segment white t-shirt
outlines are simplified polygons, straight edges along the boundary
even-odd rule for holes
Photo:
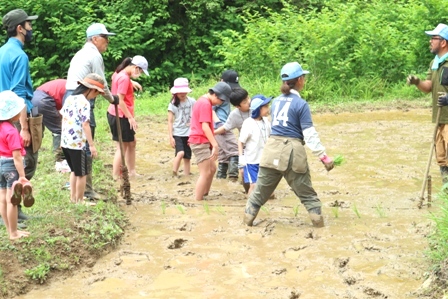
[[[192,111],[194,105],[196,101],[195,99],[188,97],[184,102],[180,102],[178,108],[170,102],[168,107],[168,111],[170,111],[174,114],[173,129],[173,136],[188,137],[190,133],[190,123]]]
[[[269,121],[265,116],[260,120],[256,120],[252,118],[248,118],[244,121],[240,132],[239,141],[245,144],[244,155],[247,164],[259,164],[261,158],[262,152],[266,143],[271,132],[271,126]]]
[[[90,105],[88,100],[81,93],[81,95],[68,96],[60,112],[62,116],[61,146],[65,148],[80,150],[85,148],[86,142],[87,141],[85,133],[83,129],[82,124],[87,121],[90,121]]]

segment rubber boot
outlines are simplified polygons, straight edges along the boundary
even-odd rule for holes
[[[260,209],[261,208],[255,205],[254,205],[248,201],[246,205],[244,219],[244,223],[248,226],[253,226],[253,223]]]
[[[321,214],[321,209],[320,207],[318,208],[313,208],[309,210],[308,210],[310,218],[312,222],[313,226],[319,228],[324,227],[324,220],[322,215]]]
[[[93,189],[92,176],[92,158],[91,156],[87,156],[87,168],[89,173],[86,178],[86,188],[84,194],[84,196],[90,199],[99,200],[103,199],[103,197]]]
[[[239,160],[238,156],[232,156],[231,158],[230,156],[228,168],[229,180],[236,182],[238,179],[239,171],[238,164],[238,160]]]
[[[442,178],[442,180],[443,184],[444,184],[448,183],[448,166],[440,166],[440,170]]]
[[[59,134],[52,134],[53,138],[53,152],[55,155],[55,159],[58,163],[59,162],[65,159],[62,149],[60,146],[61,140],[61,135]]]
[[[218,166],[216,177],[218,179],[225,179],[227,178],[227,174],[228,166],[230,166],[226,163],[219,163]]]

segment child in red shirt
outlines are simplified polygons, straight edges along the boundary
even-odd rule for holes
[[[224,82],[219,82],[204,95],[199,98],[193,107],[189,139],[189,143],[196,160],[199,170],[199,177],[196,183],[195,190],[195,199],[199,201],[209,192],[216,169],[215,162],[218,156],[218,145],[214,137],[212,105],[221,105],[225,101],[229,101],[231,92],[230,86]]]
[[[8,231],[10,240],[14,240],[19,238],[28,236],[30,232],[17,230],[18,212],[18,206],[24,195],[24,206],[29,207],[34,204],[34,198],[32,195],[31,185],[25,177],[25,173],[23,159],[26,153],[23,145],[23,141],[18,131],[12,123],[19,120],[21,111],[25,108],[25,103],[23,99],[17,96],[14,92],[8,90],[0,93],[0,213]]]

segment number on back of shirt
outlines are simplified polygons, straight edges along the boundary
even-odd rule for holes
[[[272,125],[275,126],[280,124],[280,121],[282,121],[282,126],[287,126],[288,116],[288,111],[291,103],[289,102],[283,102],[284,104],[280,111],[279,110],[280,105],[281,101],[277,101],[274,105],[275,105],[273,114],[273,118]]]

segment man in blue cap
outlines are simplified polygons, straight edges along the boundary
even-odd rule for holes
[[[20,9],[14,9],[6,14],[2,20],[3,26],[7,32],[8,40],[0,49],[0,91],[11,90],[25,100],[26,106],[21,113],[20,122],[16,125],[23,140],[26,152],[25,161],[25,173],[28,180],[32,178],[36,170],[38,155],[38,142],[41,142],[42,135],[38,141],[39,136],[32,136],[31,128],[29,122],[33,123],[34,119],[42,121],[42,118],[33,118],[32,111],[33,106],[31,102],[33,95],[33,88],[30,74],[29,61],[27,54],[23,50],[24,45],[32,40],[32,21],[37,19],[39,16],[28,16],[24,10]],[[19,220],[25,220],[29,217],[22,213],[20,204],[19,206]],[[33,150],[33,139],[35,148]]]
[[[430,37],[430,50],[435,56],[431,63],[425,80],[421,80],[417,77],[413,75],[408,75],[407,82],[408,85],[414,85],[423,92],[427,93],[432,92],[432,122],[435,123],[437,119],[438,106],[442,106],[440,116],[438,121],[439,125],[437,131],[435,145],[437,162],[440,168],[443,183],[448,183],[448,165],[447,154],[448,134],[448,108],[444,107],[448,104],[448,100],[442,96],[439,101],[440,95],[445,95],[448,91],[448,28],[447,24],[439,23],[434,30],[424,32]]]

